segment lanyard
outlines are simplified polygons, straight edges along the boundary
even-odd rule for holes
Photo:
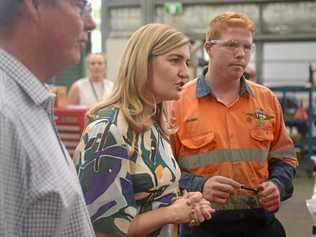
[[[89,79],[89,82],[93,93],[97,103],[101,98],[102,99],[102,97],[104,93],[104,83],[102,80],[102,86],[101,97],[100,99],[99,97],[96,91],[96,89],[92,81]]]

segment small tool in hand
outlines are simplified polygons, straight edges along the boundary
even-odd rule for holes
[[[242,189],[254,192],[256,195],[259,191],[259,189],[257,189],[249,187],[242,185],[241,188]]]

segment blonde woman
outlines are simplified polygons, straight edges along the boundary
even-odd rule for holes
[[[71,87],[68,94],[68,104],[77,105],[81,105],[91,107],[101,101],[108,96],[111,92],[113,86],[113,82],[109,80],[104,78],[107,70],[107,63],[105,57],[102,53],[92,53],[88,55],[87,60],[86,66],[88,74],[88,77],[77,80]]]
[[[178,197],[179,187],[180,171],[171,149],[168,137],[171,128],[168,122],[164,107],[164,101],[178,99],[183,86],[183,82],[188,76],[187,64],[190,56],[190,41],[184,34],[167,25],[161,24],[148,24],[137,30],[131,37],[124,52],[119,70],[112,93],[108,100],[91,109],[88,114],[91,121],[87,128],[77,149],[78,172],[90,215],[97,237],[122,236],[132,236],[139,237],[144,236],[165,237],[178,236],[177,224],[184,223],[190,223],[196,225],[211,217],[212,209],[209,202],[202,198],[201,193],[186,193],[182,196]]]

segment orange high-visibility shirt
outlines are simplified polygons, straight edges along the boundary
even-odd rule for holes
[[[281,161],[290,165],[296,167],[298,163],[293,143],[289,135],[284,123],[282,110],[277,98],[272,91],[261,85],[241,79],[242,87],[241,85],[240,97],[229,106],[226,106],[215,98],[212,94],[210,89],[205,89],[197,92],[197,83],[205,83],[203,77],[192,81],[185,85],[180,99],[171,105],[171,111],[179,130],[171,138],[174,152],[182,169],[192,174],[207,177],[219,175],[231,178],[247,186],[255,188],[268,179],[269,173],[268,169],[270,164],[276,161]]]

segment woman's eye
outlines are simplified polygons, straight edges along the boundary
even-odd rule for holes
[[[168,60],[173,63],[176,63],[180,60],[176,58],[171,58],[173,59]]]

